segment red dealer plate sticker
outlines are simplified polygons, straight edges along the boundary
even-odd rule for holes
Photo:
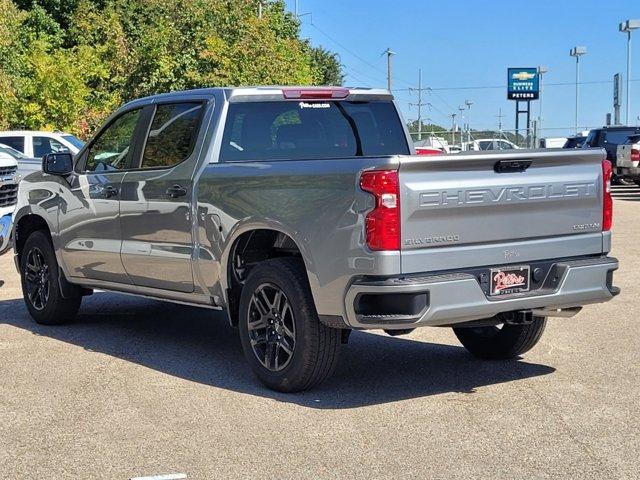
[[[530,268],[528,265],[503,268],[491,269],[491,281],[490,286],[491,288],[490,295],[495,296],[529,291],[530,285]]]

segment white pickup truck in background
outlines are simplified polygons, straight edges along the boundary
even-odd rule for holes
[[[17,162],[12,156],[4,154],[0,151],[0,253],[3,253],[10,245],[10,238],[12,217],[17,201],[18,182],[20,178],[18,174],[18,166]]]
[[[616,175],[621,178],[634,181],[638,185],[640,185],[640,134],[638,135],[634,135],[629,137],[626,143],[618,145],[616,153]]]

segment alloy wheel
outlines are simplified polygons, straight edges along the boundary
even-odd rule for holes
[[[46,307],[49,298],[50,290],[49,267],[41,250],[34,246],[27,254],[24,273],[26,282],[27,294],[29,300],[34,309],[41,311]]]
[[[283,291],[275,285],[270,283],[265,283],[258,286],[251,297],[248,313],[248,332],[251,346],[256,357],[265,368],[275,372],[280,371],[287,367],[293,357],[295,346],[295,323],[292,309],[288,299]]]

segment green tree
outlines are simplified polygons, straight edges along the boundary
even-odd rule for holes
[[[1,11],[0,22],[0,122],[4,127],[59,128],[87,136],[121,103],[137,97],[168,91],[215,86],[262,84],[342,84],[342,74],[338,56],[320,47],[314,48],[300,38],[300,24],[287,10],[284,0],[264,1],[263,16],[258,18],[258,0],[15,0],[0,0]]]

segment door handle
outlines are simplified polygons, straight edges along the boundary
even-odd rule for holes
[[[180,185],[176,184],[166,190],[167,195],[172,198],[176,198],[184,196],[187,194],[187,190]]]
[[[117,196],[119,192],[119,189],[115,187],[111,186],[106,186],[104,189],[104,194],[105,198],[109,198]]]

